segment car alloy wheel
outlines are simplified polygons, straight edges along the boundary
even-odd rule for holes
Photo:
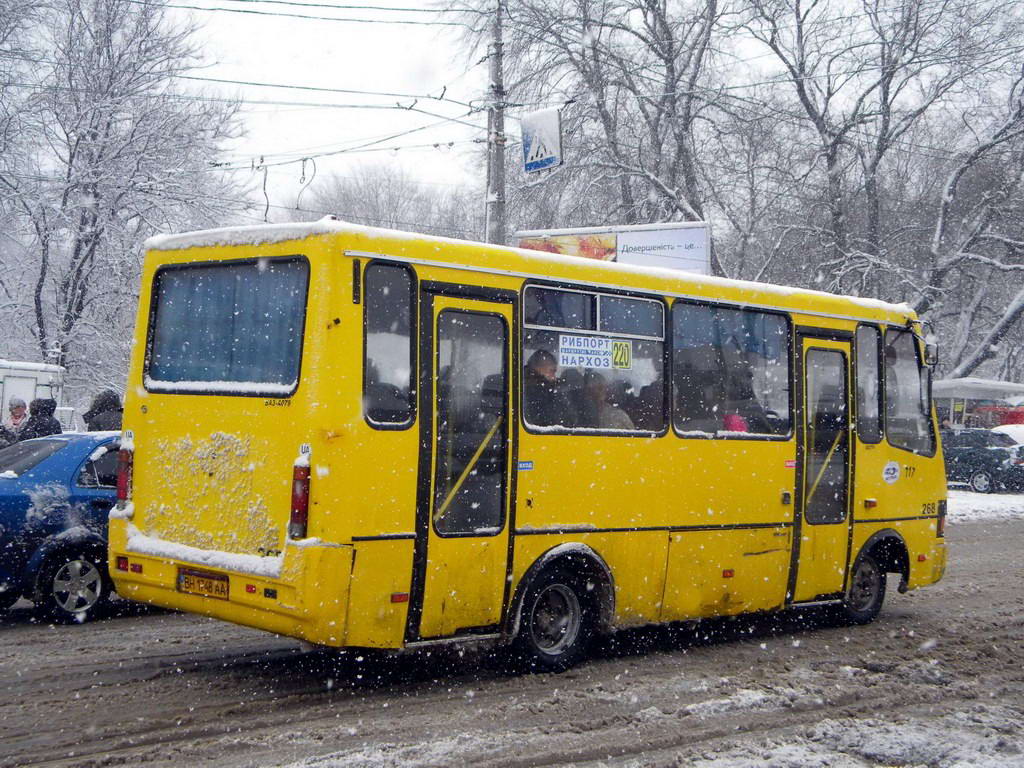
[[[973,491],[980,493],[991,493],[994,489],[995,485],[991,475],[986,471],[980,470],[971,475],[970,486]]]
[[[56,607],[69,614],[88,612],[100,601],[103,591],[103,577],[96,565],[86,559],[75,559],[66,563],[58,569],[51,583],[51,592],[53,601]]]

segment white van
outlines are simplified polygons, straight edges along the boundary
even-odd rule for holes
[[[54,399],[59,407],[62,403],[62,399],[65,369],[60,366],[49,364],[11,361],[0,359],[0,402],[3,408],[3,415],[6,416],[7,407],[12,397],[19,397],[28,405],[36,398]]]

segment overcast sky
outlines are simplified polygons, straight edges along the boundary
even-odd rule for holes
[[[422,0],[322,0],[268,3],[251,0],[172,0],[171,4],[216,10],[174,10],[179,14],[190,14],[202,27],[201,39],[210,65],[195,74],[208,78],[322,88],[439,96],[446,85],[446,101],[214,83],[195,83],[209,92],[238,97],[247,102],[241,111],[247,135],[235,143],[228,159],[245,170],[264,159],[271,203],[292,208],[302,187],[303,170],[308,182],[316,162],[315,185],[332,173],[349,173],[355,164],[388,160],[399,163],[426,183],[473,184],[478,178],[477,159],[482,146],[471,141],[485,138],[486,113],[468,115],[470,102],[478,106],[486,91],[487,63],[469,57],[457,40],[458,28],[394,23],[400,21],[430,22],[453,21],[447,14],[373,11],[367,7],[429,8]],[[394,106],[396,102],[432,112],[437,116],[397,109],[334,108],[314,104]],[[393,23],[366,23],[290,18],[280,14],[386,20]],[[288,212],[272,207],[269,219],[284,220]],[[262,185],[263,173],[246,171],[246,176]],[[482,128],[477,130],[444,118],[457,118]],[[229,8],[277,15],[229,12]]]

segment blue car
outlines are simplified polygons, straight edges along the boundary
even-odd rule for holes
[[[24,441],[0,449],[0,611],[10,608],[22,596],[34,602],[38,612],[49,619],[66,622],[90,619],[110,595],[106,540],[108,512],[116,501],[118,432],[87,433],[68,433]]]

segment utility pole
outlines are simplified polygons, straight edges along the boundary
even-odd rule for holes
[[[496,9],[493,26],[493,37],[490,53],[490,105],[488,115],[488,162],[486,210],[486,229],[488,242],[503,245],[506,241],[505,182],[504,154],[506,139],[504,131],[504,105],[503,68],[502,17],[506,0],[496,0]]]

